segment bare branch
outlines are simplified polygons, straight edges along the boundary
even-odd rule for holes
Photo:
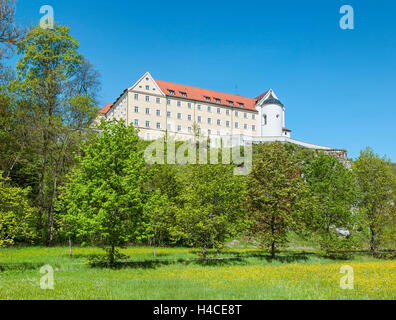
[[[24,29],[16,25],[16,0],[0,0],[0,61],[6,53],[12,50],[19,40],[23,37],[25,32]]]

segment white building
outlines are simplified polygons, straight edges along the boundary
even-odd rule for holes
[[[285,108],[272,89],[255,98],[251,98],[158,80],[154,80],[148,71],[134,84],[125,90],[114,103],[110,103],[99,111],[100,116],[109,119],[124,119],[128,125],[132,125],[139,130],[140,138],[148,140],[155,140],[167,134],[179,140],[186,140],[191,139],[198,134],[208,137],[216,145],[222,137],[233,137],[238,144],[257,143],[275,141],[288,142],[309,148],[338,153],[342,158],[346,158],[346,152],[342,150],[335,150],[329,147],[322,146],[296,140],[291,138],[291,130],[286,129]]]

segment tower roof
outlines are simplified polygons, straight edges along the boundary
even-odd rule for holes
[[[271,89],[269,96],[263,101],[263,105],[273,104],[278,105],[282,107],[284,107],[285,106],[281,103],[279,99],[275,97]]]

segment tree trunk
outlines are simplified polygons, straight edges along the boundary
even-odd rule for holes
[[[271,256],[273,260],[275,257],[275,242],[272,242],[271,247]]]
[[[47,135],[45,132],[43,135],[44,141],[42,157],[42,165],[40,174],[39,191],[39,202],[38,215],[37,226],[37,230],[39,234],[42,229],[42,216],[44,208],[44,184],[46,168],[47,160]]]
[[[114,266],[115,262],[115,245],[113,244],[111,245],[110,260],[110,266]]]
[[[57,182],[58,180],[57,175],[57,171],[54,179],[53,192],[51,200],[50,208],[48,212],[48,228],[47,243],[48,247],[51,243],[53,239],[54,219],[54,201],[56,197],[57,191]]]
[[[72,242],[70,237],[69,240],[69,244],[70,258],[73,258],[72,249]]]
[[[375,255],[376,253],[376,249],[375,238],[376,234],[374,229],[371,226],[370,228],[370,251],[371,255]]]
[[[206,244],[203,249],[203,257],[202,255],[204,263],[206,263],[207,259],[207,251]]]

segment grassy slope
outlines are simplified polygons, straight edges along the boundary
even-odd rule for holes
[[[166,299],[170,300],[187,299],[396,299],[396,261],[381,261],[363,257],[349,261],[333,261],[313,256],[285,257],[272,261],[267,258],[259,258],[252,256],[254,249],[232,249],[225,255],[241,254],[246,256],[239,260],[211,262],[204,266],[196,262],[185,263],[175,262],[168,263],[158,262],[133,263],[122,269],[115,270],[91,268],[85,263],[89,255],[101,252],[95,248],[75,248],[75,259],[68,258],[68,248],[16,248],[0,250],[0,299]],[[188,258],[196,258],[195,252],[184,248],[157,248],[157,260]],[[55,290],[41,290],[39,284],[41,275],[38,270],[45,264],[50,264],[55,270]],[[341,290],[339,284],[342,275],[339,268],[343,265],[351,265],[355,272],[355,290]],[[153,259],[152,248],[129,248],[122,251],[135,260]]]

